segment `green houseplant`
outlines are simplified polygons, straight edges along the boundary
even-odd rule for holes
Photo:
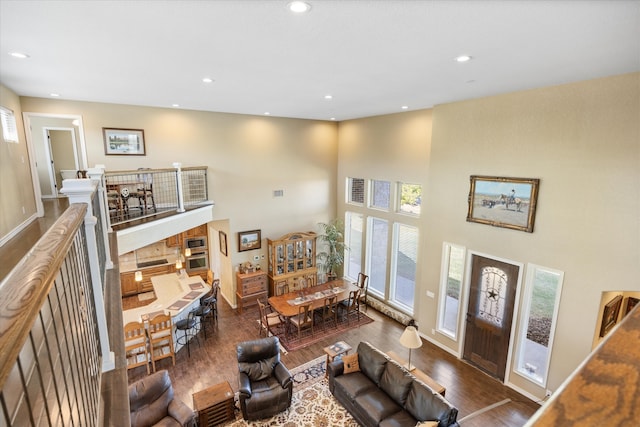
[[[350,249],[344,244],[343,223],[338,219],[334,219],[327,223],[319,223],[322,232],[317,236],[319,240],[324,243],[323,250],[317,253],[318,264],[322,274],[326,274],[329,279],[335,279],[337,276],[337,270],[344,262],[344,252]]]

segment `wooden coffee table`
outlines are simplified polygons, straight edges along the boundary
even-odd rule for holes
[[[432,389],[443,396],[445,396],[446,388],[438,383],[430,377],[425,373],[417,368],[410,371],[414,376],[426,384]],[[386,354],[393,360],[404,366],[406,365],[407,361],[403,359],[393,351],[387,351]]]
[[[201,427],[211,427],[234,419],[234,394],[228,382],[225,381],[201,391],[194,393],[193,398],[194,408],[198,413],[199,421],[198,425]]]
[[[352,350],[352,347],[344,341],[339,341],[327,347],[324,347],[323,350],[326,354],[326,365],[325,376],[328,376],[328,366],[337,356],[347,354]]]

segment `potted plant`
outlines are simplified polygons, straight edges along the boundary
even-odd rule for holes
[[[344,244],[343,225],[339,219],[335,219],[327,223],[319,223],[322,232],[317,237],[325,244],[323,250],[317,253],[318,263],[322,274],[326,274],[327,278],[330,280],[337,278],[337,268],[341,266],[344,262],[344,251],[350,249]]]

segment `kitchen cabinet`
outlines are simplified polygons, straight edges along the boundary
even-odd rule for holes
[[[173,236],[166,238],[166,245],[169,247],[183,247],[184,240],[188,238],[197,237],[208,236],[207,224],[201,224],[201,225],[188,230],[182,233],[177,234]]]
[[[151,277],[158,275],[168,274],[176,271],[173,263],[166,264],[139,269],[141,270],[143,276],[142,281],[138,282],[135,281],[135,271],[125,272],[120,274],[122,297],[135,295],[141,293],[153,291],[153,287]]]

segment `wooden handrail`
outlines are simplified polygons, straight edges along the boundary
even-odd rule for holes
[[[174,168],[162,168],[158,169],[154,168],[152,169],[148,169],[142,170],[138,169],[132,170],[119,170],[105,171],[105,176],[129,175],[132,174],[154,173],[161,172],[174,172],[177,170]],[[181,167],[181,171],[202,170],[207,170],[209,166],[194,166],[190,167]]]
[[[82,224],[87,210],[87,204],[72,204],[40,239],[23,259],[16,266],[0,285],[0,390],[3,388],[8,375],[15,364],[16,360],[26,341],[41,308],[52,287],[53,283],[72,244],[79,228]]]

